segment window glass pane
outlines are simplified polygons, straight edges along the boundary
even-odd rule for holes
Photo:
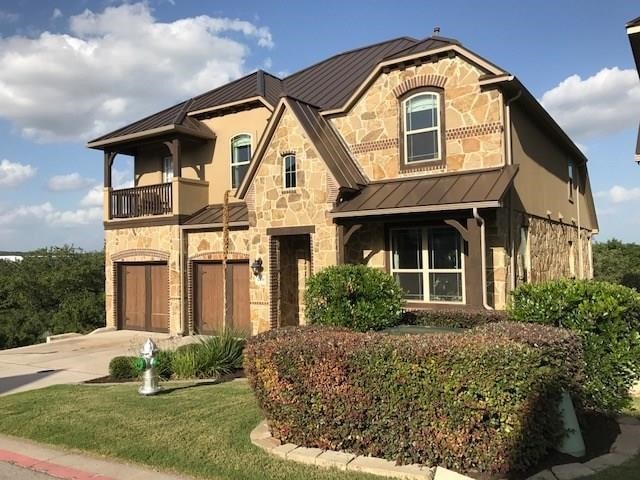
[[[251,145],[244,145],[242,146],[235,146],[233,150],[232,163],[246,163],[250,161],[251,153]]]
[[[422,245],[421,230],[417,229],[407,229],[405,230],[395,230],[392,232],[393,269],[422,269]]]
[[[457,269],[461,268],[461,263],[460,240],[459,233],[455,230],[451,228],[434,228],[429,231],[429,239],[430,257],[429,267],[432,269]]]
[[[172,157],[166,156],[168,157],[163,157],[163,164],[162,179],[163,183],[168,183],[172,181],[173,177],[173,172]]]
[[[438,97],[433,94],[426,94],[411,98],[406,103],[406,130],[409,131],[419,129],[434,127],[438,125]]]
[[[295,157],[291,155],[285,157],[285,173],[289,173],[295,171],[296,167],[295,162]]]
[[[405,292],[405,298],[416,300],[424,300],[424,294],[422,277],[422,273],[394,273],[394,277],[400,286]]]
[[[438,148],[437,131],[435,130],[407,135],[406,139],[407,143],[407,163],[418,161],[429,160],[436,159],[439,155]]]
[[[247,164],[232,166],[232,188],[238,188],[242,182],[242,181],[248,170],[249,165]]]
[[[430,289],[430,301],[462,302],[462,273],[432,273],[429,274]]]

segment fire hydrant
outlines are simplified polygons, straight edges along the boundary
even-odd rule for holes
[[[161,387],[158,386],[159,376],[156,368],[157,362],[156,354],[158,350],[157,347],[150,337],[148,338],[144,344],[140,352],[142,362],[143,360],[145,369],[143,375],[143,381],[142,386],[139,387],[138,392],[142,395],[153,395],[160,391]]]

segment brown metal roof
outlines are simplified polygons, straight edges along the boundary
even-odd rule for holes
[[[355,190],[368,183],[358,167],[356,162],[336,131],[320,113],[319,109],[295,99],[289,99],[289,104],[292,110],[334,177],[340,187]]]
[[[353,50],[336,55],[293,74],[283,79],[283,85],[287,96],[294,97],[312,105],[325,109],[337,108],[343,104],[368,76],[377,64],[386,57],[416,44],[417,40],[406,37],[402,37]]]
[[[391,55],[387,56],[384,60],[392,60],[392,59],[405,57],[413,54],[435,49],[453,44],[458,45],[462,45],[457,40],[444,37],[429,37]]]
[[[497,169],[433,175],[426,177],[400,179],[371,183],[361,190],[358,195],[338,205],[332,212],[333,217],[347,217],[390,214],[459,209],[464,208],[497,206],[511,183],[517,171],[517,166],[513,165]]]
[[[197,212],[190,218],[184,222],[184,225],[218,225],[222,226],[223,220],[223,204],[212,204]],[[248,223],[248,212],[246,204],[243,202],[235,202],[229,204],[229,224]]]

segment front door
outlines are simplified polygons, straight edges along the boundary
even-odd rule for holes
[[[304,304],[303,297],[306,286],[306,280],[310,274],[311,257],[310,252],[310,237],[307,233],[300,235],[287,235],[277,237],[280,251],[279,257],[278,302],[278,327],[304,325]]]
[[[168,294],[168,269],[166,264],[131,264],[125,263],[120,265],[118,279],[119,310],[118,328],[124,329],[150,331],[167,333],[169,329]]]

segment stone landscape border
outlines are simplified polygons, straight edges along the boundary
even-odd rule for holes
[[[263,420],[250,434],[251,443],[270,454],[284,459],[316,466],[371,474],[408,480],[474,480],[472,478],[441,467],[427,467],[417,464],[400,466],[391,461],[376,457],[358,456],[350,453],[304,447],[289,443],[283,444],[271,435],[267,422]],[[544,470],[528,478],[527,480],[572,480],[591,475],[610,467],[620,465],[630,460],[636,455],[640,454],[640,420],[632,417],[618,417],[617,421],[621,432],[611,447],[610,452],[583,463],[572,463],[554,466],[549,470]]]

